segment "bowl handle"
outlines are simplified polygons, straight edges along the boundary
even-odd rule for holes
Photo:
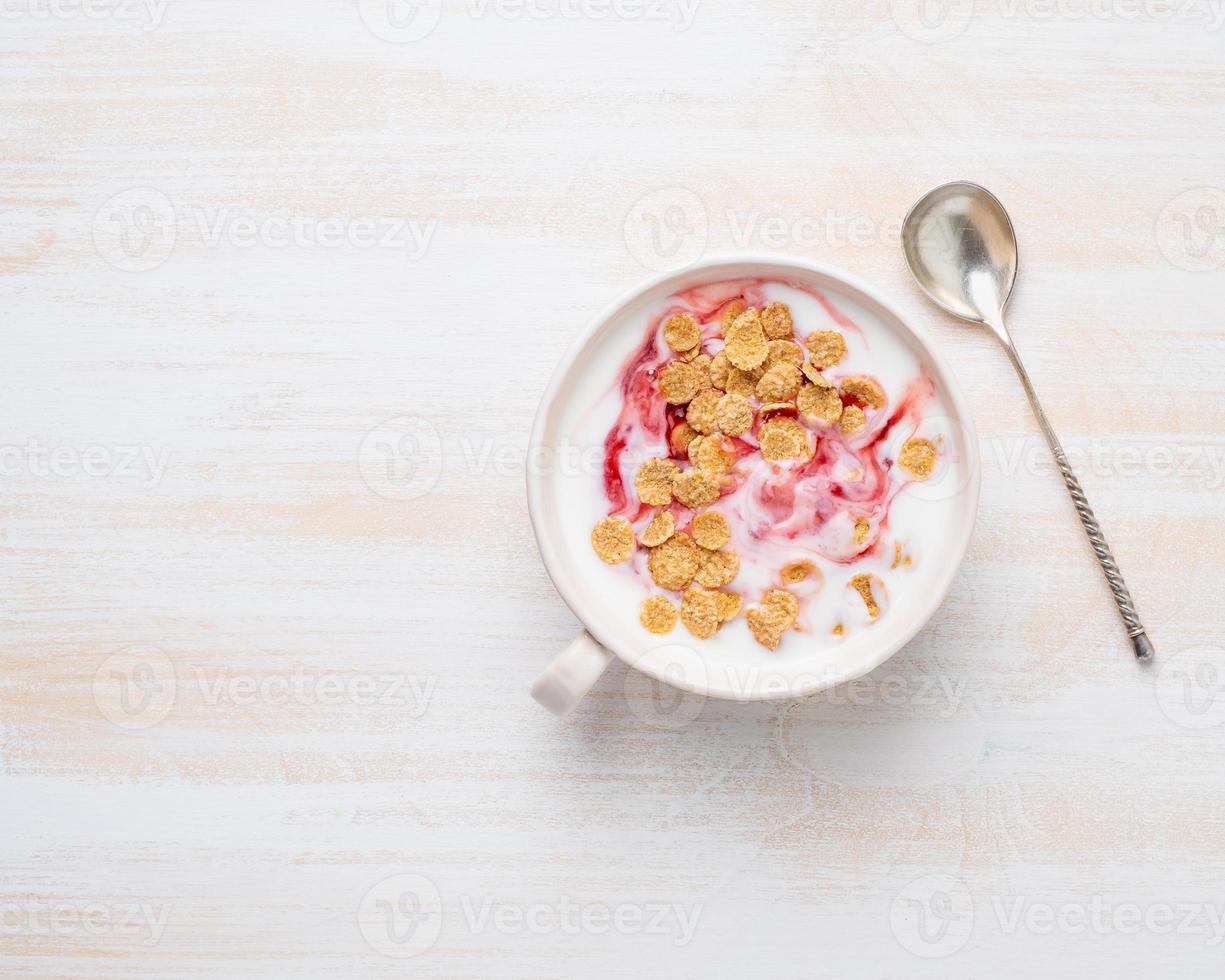
[[[535,700],[559,717],[567,716],[589,691],[612,660],[612,654],[583,631],[549,664],[532,686],[531,693]]]

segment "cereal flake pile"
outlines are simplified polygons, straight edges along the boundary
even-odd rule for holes
[[[640,504],[656,510],[639,536],[623,517],[606,517],[591,532],[591,545],[600,559],[611,565],[629,561],[639,547],[647,550],[647,570],[658,588],[680,595],[679,609],[668,595],[654,594],[642,603],[639,621],[649,632],[662,635],[672,631],[678,618],[696,638],[707,639],[742,612],[744,596],[729,588],[739,572],[740,556],[728,547],[732,530],[725,515],[706,508],[718,501],[734,465],[753,462],[731,440],[754,430],[761,459],[770,464],[807,459],[813,454],[813,432],[800,418],[819,429],[835,427],[850,437],[864,431],[869,413],[886,407],[886,394],[873,379],[861,376],[844,377],[837,386],[821,373],[843,361],[848,351],[844,335],[828,329],[809,333],[800,346],[789,307],[777,301],[757,310],[736,299],[725,308],[719,325],[724,344],[713,356],[703,351],[701,325],[691,313],[676,312],[663,323],[663,339],[675,356],[660,368],[657,379],[658,395],[671,406],[684,407],[684,418],[671,429],[670,441],[673,454],[689,461],[685,469],[669,458],[649,458],[638,467],[634,483]],[[797,584],[816,570],[810,561],[793,561],[780,569],[779,584],[743,612],[748,628],[759,643],[773,652],[798,619],[800,599],[784,586]],[[912,437],[902,447],[896,463],[917,480],[932,474],[938,454],[930,440]],[[869,575],[857,575],[850,581],[872,618],[880,614]]]

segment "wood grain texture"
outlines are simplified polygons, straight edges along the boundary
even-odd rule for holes
[[[847,2],[421,3],[413,20],[379,0],[177,0],[155,3],[8,0],[0,20],[0,243],[5,373],[0,395],[3,632],[0,636],[0,973],[9,978],[504,977],[1203,977],[1219,972],[1225,935],[1225,641],[1219,585],[1225,570],[1225,432],[1223,37],[1215,6],[1012,2]],[[557,723],[526,697],[531,679],[578,628],[538,563],[522,493],[528,429],[550,371],[578,328],[617,294],[671,260],[732,248],[774,249],[834,263],[877,285],[946,350],[975,411],[985,458],[980,525],[949,599],[916,641],[862,683],[801,702],[735,705],[671,695],[615,663],[571,721]],[[1153,670],[1136,669],[1101,577],[1005,358],[987,337],[960,329],[919,299],[896,248],[900,215],[927,186],[955,176],[979,180],[1004,199],[1023,238],[1012,329],[1052,419],[1068,446],[1159,652]]]

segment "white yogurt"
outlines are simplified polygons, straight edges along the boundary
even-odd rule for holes
[[[868,409],[866,431],[852,438],[801,418],[824,457],[818,472],[798,481],[787,471],[807,466],[807,460],[772,465],[755,452],[736,465],[737,489],[707,508],[725,514],[732,528],[731,548],[741,556],[740,572],[727,589],[742,594],[747,609],[769,588],[784,587],[779,570],[790,561],[807,560],[818,570],[809,580],[785,586],[799,597],[801,609],[796,626],[773,654],[754,643],[742,614],[711,638],[698,642],[679,623],[670,639],[691,644],[712,663],[743,664],[746,650],[765,658],[809,657],[873,628],[923,589],[924,563],[950,539],[964,473],[950,448],[958,445],[959,426],[945,396],[931,382],[911,345],[849,296],[813,293],[777,281],[740,280],[751,306],[780,300],[791,309],[798,343],[813,330],[836,330],[847,339],[848,356],[824,373],[832,382],[851,375],[867,375],[882,385],[888,400],[883,409]],[[579,546],[581,571],[609,603],[651,643],[662,642],[637,624],[640,602],[649,595],[665,594],[676,603],[680,595],[656,587],[646,570],[646,549],[639,549],[629,564],[604,565],[586,544],[592,525],[614,511],[630,520],[639,533],[656,509],[638,507],[632,476],[645,459],[670,456],[662,399],[654,392],[650,410],[654,433],[635,426],[629,435],[618,466],[628,505],[620,512],[606,491],[603,446],[623,407],[621,379],[626,366],[643,347],[649,325],[675,309],[688,309],[704,322],[704,351],[713,355],[720,347],[714,298],[740,289],[715,283],[637,308],[626,323],[606,333],[586,359],[564,416],[570,422],[558,450],[558,471],[553,480],[560,521]],[[932,441],[941,455],[935,475],[921,484],[892,463],[904,442],[915,435]],[[759,503],[773,486],[794,492],[795,505],[782,519]],[[858,574],[871,574],[881,613],[875,620],[849,581]],[[873,493],[873,467],[862,465],[855,451],[878,462],[881,484]],[[855,519],[867,520],[870,527],[866,543],[855,543]],[[661,365],[672,357],[659,335],[652,364]],[[918,406],[899,419],[894,416],[903,404]],[[828,515],[817,527],[811,525],[818,510]]]

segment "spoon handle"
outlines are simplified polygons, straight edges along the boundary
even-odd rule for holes
[[[1025,368],[1013,343],[1004,335],[1004,346],[1019,376],[1036,418],[1044,434],[1108,584],[1132,642],[1136,659],[1142,663],[1152,659],[1154,648],[1141,623],[1124,580],[1086,496],[1042,407]]]

